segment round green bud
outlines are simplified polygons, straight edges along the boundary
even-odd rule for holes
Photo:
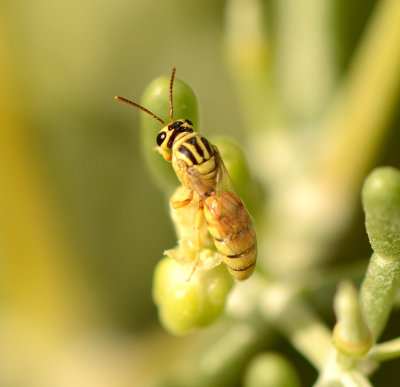
[[[382,256],[389,256],[394,257],[400,255],[400,171],[392,167],[380,167],[371,172],[365,181],[362,192],[363,205],[366,216],[366,227],[370,242],[374,252]]]
[[[149,170],[155,181],[161,189],[169,194],[175,189],[178,184],[177,178],[170,164],[164,160],[161,154],[152,150],[157,146],[156,141],[157,135],[164,125],[145,112],[141,112],[141,119],[140,132],[142,153]],[[147,86],[143,94],[140,104],[147,109],[159,117],[167,124],[171,122],[170,115],[170,102],[169,95],[170,77],[162,76],[157,78]],[[196,130],[197,127],[197,100],[193,90],[185,83],[177,78],[175,78],[173,86],[173,92],[174,120],[182,119],[190,119],[194,124]]]
[[[177,335],[183,335],[191,332],[200,327],[209,325],[212,322],[223,312],[225,303],[229,292],[233,284],[233,280],[225,265],[221,264],[208,270],[204,270],[197,268],[193,275],[189,278],[193,264],[183,264],[170,257],[166,257],[160,261],[155,270],[153,286],[153,298],[159,310],[159,316],[162,326],[171,333]]]
[[[300,381],[297,372],[289,361],[280,354],[270,352],[260,354],[253,358],[249,364],[245,373],[244,380],[244,387],[300,387]]]

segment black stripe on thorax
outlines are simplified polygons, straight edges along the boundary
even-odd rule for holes
[[[213,151],[211,146],[209,142],[205,137],[201,137],[201,139],[207,150],[210,155],[211,158],[214,155],[214,151]]]
[[[193,137],[186,141],[186,142],[195,146],[197,152],[204,160],[204,154],[202,149],[198,143],[197,137]]]
[[[178,152],[179,152],[185,156],[192,161],[193,165],[197,165],[198,164],[196,159],[195,157],[190,150],[183,145],[182,145],[178,148]]]
[[[194,131],[189,129],[185,127],[182,128],[180,128],[174,129],[172,134],[171,134],[169,139],[167,145],[168,148],[172,148],[173,143],[175,139],[178,134],[186,132],[188,133],[192,133]]]

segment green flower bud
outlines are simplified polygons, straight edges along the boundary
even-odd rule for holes
[[[193,259],[186,263],[170,257],[166,257],[160,261],[155,270],[153,289],[153,298],[159,309],[159,318],[164,328],[173,334],[178,335],[183,335],[191,332],[200,327],[208,325],[216,319],[223,311],[227,296],[233,284],[233,280],[224,264],[219,264],[215,267],[209,268],[198,267],[189,281],[188,278],[193,267]]]
[[[263,201],[263,193],[261,187],[253,177],[251,176],[245,153],[239,144],[230,138],[224,137],[211,138],[213,144],[217,146],[220,152],[223,161],[227,169],[233,183],[239,195],[244,202],[250,213],[255,214],[260,212],[260,207]]]
[[[269,352],[271,353],[262,353],[253,358],[248,366],[244,379],[244,387],[300,387],[300,381],[297,372],[289,361],[280,354]]]
[[[374,170],[367,178],[364,184],[362,194],[364,209],[366,216],[366,227],[370,242],[374,252],[382,256],[392,256],[390,257],[400,256],[400,170],[390,167],[382,167]]]
[[[333,334],[333,341],[336,348],[342,353],[348,356],[356,358],[364,356],[369,350],[373,343],[371,334],[364,320],[357,291],[351,283],[344,282],[339,285],[337,293],[334,300],[334,307],[337,320]]]
[[[158,121],[148,114],[142,111],[141,116],[140,134],[142,151],[145,161],[152,176],[161,189],[169,194],[175,189],[178,184],[177,178],[170,164],[164,160],[162,156],[152,150],[156,145],[156,139],[157,135],[162,128],[162,124]],[[141,105],[161,118],[166,124],[170,123],[170,106],[169,93],[170,77],[162,76],[157,78],[147,86],[143,94],[141,101]],[[173,90],[174,120],[184,118],[192,121],[197,130],[197,99],[192,89],[185,83],[177,78],[174,79]]]

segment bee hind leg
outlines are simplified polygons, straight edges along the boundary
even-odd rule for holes
[[[192,270],[188,278],[187,279],[189,282],[194,273],[198,265],[200,260],[201,244],[200,232],[200,228],[203,212],[204,205],[202,200],[200,199],[199,198],[197,213],[196,211],[195,222],[196,240],[196,244],[197,252],[195,261],[193,265]]]

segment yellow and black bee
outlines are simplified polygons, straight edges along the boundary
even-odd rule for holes
[[[186,200],[172,202],[172,208],[177,209],[186,206],[193,200],[198,200],[198,210],[193,225],[198,232],[202,216],[204,211],[208,229],[219,252],[233,277],[237,280],[246,280],[254,271],[257,255],[257,242],[255,230],[249,214],[234,187],[217,147],[194,131],[192,121],[185,119],[173,120],[173,100],[172,95],[175,72],[174,67],[170,81],[170,113],[171,123],[167,124],[160,118],[145,108],[122,97],[115,97],[116,99],[129,104],[149,114],[164,125],[156,139],[158,145],[156,149],[167,161],[171,162],[179,180],[187,190],[188,196]],[[200,233],[197,233],[197,245],[199,252],[201,248]],[[195,262],[190,278],[199,262]]]

